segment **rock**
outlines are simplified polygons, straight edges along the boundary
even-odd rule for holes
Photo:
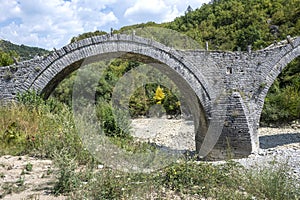
[[[100,164],[96,167],[99,169],[103,169],[104,167],[105,166]]]

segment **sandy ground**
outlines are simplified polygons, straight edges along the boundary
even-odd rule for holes
[[[55,169],[51,160],[40,160],[32,157],[24,156],[10,156],[8,155],[0,157],[0,199],[10,200],[27,199],[55,200],[66,199],[68,197],[62,196],[56,197],[51,194],[51,188],[53,187],[55,179]],[[135,119],[132,123],[132,130],[134,137],[141,141],[153,142],[158,144],[182,150],[186,149],[190,150],[194,150],[194,129],[192,121],[160,119],[156,118],[146,119]],[[260,128],[259,131],[261,149],[259,154],[249,156],[249,158],[239,160],[241,163],[248,166],[255,163],[270,159],[276,155],[282,158],[292,157],[291,165],[294,165],[294,173],[298,175],[300,174],[300,129],[284,128]],[[32,166],[32,171],[26,170],[26,166],[29,162]]]
[[[142,119],[136,119],[132,120],[132,135],[138,139],[136,140],[143,141],[153,143],[171,148],[178,150],[191,150],[191,151],[195,150],[194,133],[194,128],[193,121],[187,121],[182,119],[178,120],[174,119],[169,119],[169,120],[161,118],[144,118]]]
[[[58,200],[67,198],[62,196],[58,197],[55,197],[51,194],[51,190],[54,185],[55,177],[54,175],[55,169],[51,160],[41,160],[36,158],[25,156],[10,156],[8,155],[0,157],[0,200],[2,196],[2,198],[6,200],[33,199],[49,200],[54,199]],[[32,165],[32,170],[30,171],[26,170],[26,165]]]

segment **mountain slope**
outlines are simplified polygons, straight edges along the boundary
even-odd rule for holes
[[[9,52],[14,52],[18,55],[20,60],[26,60],[34,58],[34,56],[39,55],[44,55],[48,53],[49,51],[46,50],[41,48],[35,47],[31,47],[23,45],[17,45],[5,40],[1,40],[0,38],[0,51],[8,53]]]
[[[188,10],[185,15],[177,18],[172,22],[165,24],[165,27],[185,33],[194,39],[203,44],[207,41],[211,49],[230,50],[237,50],[239,49],[246,50],[248,45],[251,45],[254,50],[267,46],[276,40],[279,41],[285,39],[288,35],[295,36],[300,35],[300,0],[243,0],[215,0],[208,4],[205,4],[194,11]]]

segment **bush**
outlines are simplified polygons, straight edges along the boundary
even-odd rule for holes
[[[246,176],[247,178],[243,186],[247,192],[260,199],[284,200],[297,199],[300,197],[300,190],[299,185],[296,180],[296,179],[289,175],[290,171],[289,166],[285,163],[280,163],[272,162],[270,167],[255,168],[247,172]]]
[[[269,91],[266,98],[265,97],[265,102],[264,107],[262,111],[261,120],[262,125],[279,124],[288,123],[292,121],[300,118],[300,57],[298,57],[290,63],[285,68],[277,78],[274,82]]]
[[[77,133],[76,127],[73,119],[73,115],[69,107],[52,99],[45,101],[39,96],[33,92],[31,93],[25,93],[24,96],[19,96],[20,102],[16,104],[13,104],[0,108],[0,137],[5,141],[0,143],[0,155],[10,154],[15,155],[28,154],[42,157],[53,158],[55,152],[68,146],[69,154],[77,158],[80,162],[85,163],[92,160],[92,156],[85,150]]]
[[[116,110],[112,108],[111,104],[106,102],[103,100],[99,100],[97,106],[96,111],[98,119],[100,120],[101,126],[103,129],[106,136],[115,137],[126,138],[130,136],[130,122],[126,117],[126,113],[120,110]]]
[[[55,184],[54,188],[53,189],[54,194],[57,195],[63,193],[68,193],[74,191],[80,186],[81,182],[78,176],[75,171],[77,168],[76,156],[70,155],[67,149],[61,149],[61,151],[57,153],[54,154],[54,162],[57,168],[59,169],[58,172],[57,178],[58,180]]]
[[[239,171],[244,170],[234,162],[229,162],[222,165],[215,165],[203,163],[195,164],[197,163],[183,163],[175,164],[165,169],[165,176],[163,180],[163,184],[167,187],[173,190],[178,191],[185,193],[200,194],[208,197],[213,195],[216,193],[216,189],[222,187],[226,187],[228,191],[233,191],[238,190],[239,185],[241,181],[241,177],[238,172]]]

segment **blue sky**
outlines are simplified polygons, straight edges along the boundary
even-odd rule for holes
[[[0,0],[0,39],[8,40],[14,43],[40,47],[47,49],[59,48],[69,43],[72,37],[85,32],[100,30],[109,31],[111,27],[115,29],[121,28],[122,26],[135,24],[144,22],[153,21],[158,23],[171,21],[176,17],[182,15],[189,5],[194,9],[200,7],[203,3],[207,3],[211,0],[125,0],[45,0]]]

